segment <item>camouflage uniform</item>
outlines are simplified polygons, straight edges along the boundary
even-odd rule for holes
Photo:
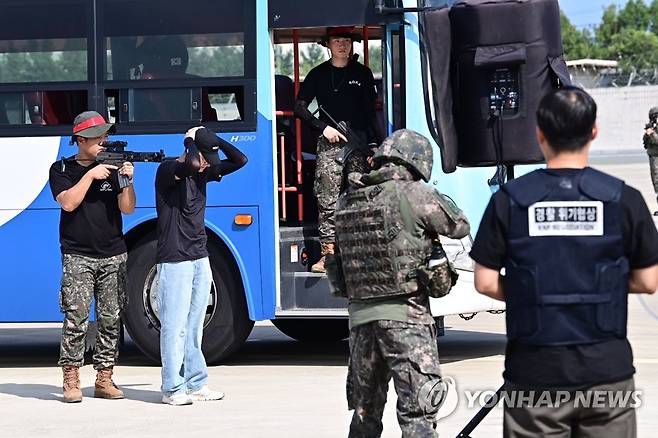
[[[658,133],[654,131],[653,133],[649,135],[645,133],[643,139],[644,147],[646,150],[649,157],[650,173],[655,193],[658,200]],[[654,120],[658,115],[658,107],[653,107],[649,113],[649,119]]]
[[[348,408],[354,410],[349,437],[380,437],[382,430],[382,419],[389,379],[393,379],[398,398],[397,415],[403,437],[436,437],[436,412],[421,403],[421,389],[426,383],[440,378],[436,328],[430,310],[428,292],[418,285],[416,271],[426,264],[430,254],[432,234],[460,238],[469,234],[470,227],[462,212],[444,197],[418,179],[429,180],[432,163],[432,150],[428,140],[411,130],[399,130],[386,139],[374,156],[376,170],[364,175],[354,173],[349,175],[349,187],[337,203],[337,252],[327,258],[327,271],[334,294],[344,292],[350,299],[350,355],[347,380]],[[351,227],[348,220],[355,211],[384,211],[391,206],[399,211],[385,217],[393,223],[391,217],[402,218],[402,223],[395,222],[391,228],[380,230],[372,219],[376,214]],[[366,246],[358,234],[362,231],[368,235]],[[399,268],[383,272],[387,262]],[[370,252],[381,256],[367,257]]]
[[[318,204],[318,228],[319,238],[322,243],[334,243],[335,237],[335,226],[334,213],[339,195],[344,191],[346,184],[346,176],[351,172],[364,172],[368,169],[367,158],[366,154],[358,150],[352,153],[344,165],[340,165],[336,160],[345,142],[331,143],[322,135],[318,138],[317,149],[317,158],[314,185],[314,191]]]
[[[92,297],[96,300],[96,313],[97,327],[96,346],[93,356],[94,368],[98,370],[113,367],[118,357],[118,346],[120,335],[120,314],[125,308],[127,303],[126,286],[126,268],[127,254],[123,253],[112,257],[99,259],[73,254],[62,254],[63,270],[60,295],[60,309],[65,315],[63,324],[59,366],[71,365],[79,367],[83,365],[85,344],[85,336],[88,326]]]
[[[440,372],[436,328],[435,324],[420,324],[389,320],[379,320],[352,328],[349,336],[350,355],[346,388],[348,408],[354,411],[349,434],[349,438],[366,438],[379,437],[383,431],[382,418],[387,396],[389,380],[393,379],[398,399],[397,406],[397,416],[403,437],[436,437],[436,412],[423,412],[418,399],[419,389],[426,383],[441,377]]]

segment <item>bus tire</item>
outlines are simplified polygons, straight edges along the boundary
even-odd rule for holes
[[[207,364],[216,363],[224,359],[237,350],[246,340],[254,324],[249,318],[241,280],[227,250],[220,244],[209,239],[208,246],[213,276],[213,285],[210,292],[211,298],[204,326],[202,348]],[[155,274],[157,243],[156,235],[152,233],[140,241],[130,250],[128,260],[128,305],[123,314],[123,321],[130,336],[138,347],[147,357],[155,362],[160,362],[160,348],[159,341],[160,323],[152,285]]]
[[[326,318],[278,318],[271,321],[281,332],[290,337],[299,341],[308,342],[337,342],[346,339],[349,335],[349,327],[347,318],[332,319]]]

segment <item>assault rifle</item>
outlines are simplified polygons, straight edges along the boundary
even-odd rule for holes
[[[154,152],[142,152],[126,151],[125,149],[128,143],[124,141],[105,141],[100,145],[104,148],[97,156],[95,160],[86,160],[66,159],[62,158],[62,172],[65,167],[65,161],[95,161],[101,164],[112,165],[119,167],[125,162],[161,162],[165,157],[164,151]],[[130,179],[126,176],[118,173],[119,188],[122,189],[130,184]]]
[[[342,135],[346,137],[348,141],[342,148],[340,152],[335,159],[338,164],[344,165],[348,158],[355,152],[359,150],[370,156],[374,155],[372,151],[364,141],[362,137],[357,133],[353,131],[347,122],[343,121],[337,122],[321,105],[317,107],[323,112],[336,127],[336,128]]]

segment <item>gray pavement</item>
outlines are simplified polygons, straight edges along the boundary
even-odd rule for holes
[[[83,368],[82,376],[85,399],[82,404],[68,405],[61,402],[61,370],[55,366],[58,354],[59,324],[0,324],[0,437],[82,437],[86,436],[127,437],[211,436],[234,437],[345,437],[351,415],[347,410],[344,394],[348,343],[300,343],[287,338],[268,322],[257,324],[244,348],[223,365],[210,368],[210,385],[227,393],[226,399],[218,402],[200,402],[192,406],[174,407],[160,404],[160,370],[141,355],[132,342],[127,342],[122,351],[115,381],[126,391],[127,400],[112,401],[92,399],[94,374],[90,366]],[[478,409],[466,407],[465,390],[494,390],[501,384],[505,344],[504,315],[478,314],[473,320],[465,321],[456,316],[446,318],[447,334],[439,342],[443,374],[456,379],[460,396],[457,410],[438,424],[441,437],[454,437]],[[639,437],[651,437],[658,428],[658,334],[658,295],[644,297],[632,296],[629,300],[629,335],[635,356],[637,388],[643,391],[643,403],[638,411]],[[597,157],[596,167],[620,176],[642,191],[652,211],[657,208],[649,180],[646,161],[623,159],[599,162]],[[473,434],[473,438],[502,436],[502,408],[496,407]],[[400,437],[400,432],[395,415],[395,394],[391,385],[388,404],[384,416],[384,437]]]

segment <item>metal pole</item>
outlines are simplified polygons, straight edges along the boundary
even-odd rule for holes
[[[301,120],[295,117],[296,157],[297,187],[298,209],[298,218],[299,222],[303,222],[303,195],[302,186],[303,182],[302,165],[302,149],[301,126]],[[294,77],[294,82],[295,98],[298,94],[300,85],[299,62],[299,31],[294,28],[293,33]]]
[[[498,403],[500,401],[501,395],[504,389],[504,384],[489,398],[488,398],[484,405],[462,430],[457,436],[457,438],[470,438],[470,435],[473,431],[487,415]],[[495,403],[491,404],[491,401],[495,399]]]
[[[363,40],[364,48],[363,46],[364,54],[364,65],[368,67],[369,67],[369,48],[368,41],[369,43],[368,34],[368,27],[364,25],[363,30]]]

